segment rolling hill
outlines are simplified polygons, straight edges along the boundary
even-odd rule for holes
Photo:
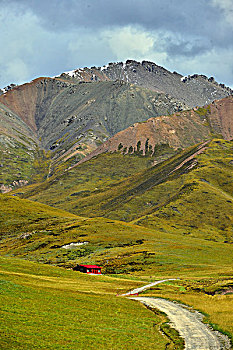
[[[123,155],[119,153],[102,154],[72,169],[60,176],[51,178],[41,184],[28,186],[15,192],[17,195],[67,210],[78,215],[83,215],[91,217],[104,217],[117,220],[136,223],[145,227],[152,227],[162,232],[186,234],[212,240],[218,240],[232,242],[232,163],[233,157],[232,141],[214,139],[188,148],[175,154],[167,160],[153,166],[154,159],[149,156],[131,155]]]

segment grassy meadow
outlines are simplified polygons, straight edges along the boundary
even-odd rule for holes
[[[19,259],[11,259],[0,257],[0,293],[1,305],[0,310],[1,326],[0,349],[47,349],[143,349],[163,349],[170,344],[170,349],[174,348],[171,341],[159,333],[160,317],[155,315],[140,304],[115,295],[115,294],[138,286],[140,282],[131,281],[103,276],[88,276],[81,273],[24,261]]]
[[[84,263],[102,264],[105,273],[122,274],[131,274],[142,276],[156,276],[165,275],[169,277],[175,274],[181,276],[201,274],[214,275],[221,273],[230,273],[232,267],[233,255],[231,244],[196,238],[187,235],[173,234],[118,221],[101,218],[84,218],[34,202],[12,196],[0,195],[1,213],[1,236],[0,251],[3,255],[23,257],[30,260],[72,268],[78,263]],[[85,244],[68,249],[62,248],[65,244],[85,242]]]
[[[134,274],[107,276],[108,275],[92,276],[70,270],[32,262],[16,258],[0,257],[0,314],[1,324],[0,349],[7,349],[97,349],[170,349],[182,349],[181,342],[171,328],[167,326],[167,319],[159,312],[152,313],[139,303],[117,296],[122,293],[144,284],[153,277],[153,280],[162,278],[166,275],[160,273],[160,276],[135,276]],[[232,294],[222,294],[223,292],[229,291],[233,284],[230,273],[223,269],[207,277],[195,276],[188,273],[176,281],[171,281],[158,285],[143,293],[143,295],[161,297],[179,301],[204,313],[206,321],[232,338],[233,334],[232,324],[233,324]],[[161,334],[160,330],[166,331],[167,336]],[[207,275],[206,270],[202,275]]]

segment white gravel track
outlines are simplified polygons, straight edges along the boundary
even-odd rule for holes
[[[231,349],[230,342],[228,338],[220,333],[214,331],[209,327],[201,321],[202,317],[201,313],[195,312],[191,312],[185,307],[180,304],[169,301],[165,299],[156,298],[148,297],[130,297],[130,299],[136,300],[140,302],[149,307],[158,309],[166,314],[170,321],[171,326],[176,329],[184,340],[185,344],[185,350],[223,350]]]

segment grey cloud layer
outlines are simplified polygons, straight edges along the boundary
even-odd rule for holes
[[[233,46],[232,33],[233,35],[233,26],[230,26],[224,19],[224,11],[209,0],[120,0],[116,1],[106,0],[49,0],[8,0],[4,2],[8,6],[11,4],[22,10],[28,8],[39,17],[42,23],[51,30],[58,31],[68,30],[74,27],[78,27],[98,29],[113,26],[139,25],[148,30],[166,30],[185,35],[195,37],[201,37],[211,42],[216,45]]]
[[[111,40],[104,36],[107,30],[109,37],[129,26],[146,33],[154,40],[154,44],[146,54],[151,58],[163,57],[159,63],[171,62],[172,57],[176,64],[176,57],[185,63],[183,71],[187,71],[187,59],[195,68],[212,49],[215,62],[211,63],[213,68],[219,66],[216,62],[221,56],[222,49],[227,57],[228,72],[221,76],[220,72],[212,72],[213,75],[217,74],[222,80],[228,79],[227,83],[233,84],[233,73],[230,64],[230,57],[233,52],[233,27],[230,20],[225,20],[229,4],[229,0],[120,0],[116,1],[110,0],[12,0],[1,0],[0,4],[4,11],[9,13],[12,22],[14,16],[25,18],[25,13],[29,14],[28,20],[30,23],[30,15],[35,25],[31,37],[35,36],[38,41],[38,45],[45,41],[43,45],[47,59],[41,59],[39,65],[40,70],[49,66],[49,60],[56,56],[55,67],[62,69],[62,59],[64,69],[75,62],[75,66],[84,64],[89,65],[98,62],[102,64],[119,57],[110,44]],[[17,28],[14,23],[8,23],[15,31],[17,36]],[[16,54],[25,60],[18,47]],[[69,55],[69,59],[65,58],[64,50]],[[33,44],[27,48],[33,50]],[[180,62],[178,68],[182,70]],[[57,54],[60,50],[60,59]],[[132,50],[129,55],[136,52]],[[4,43],[3,37],[0,44]],[[42,33],[36,33],[41,29]],[[89,46],[93,45],[93,51]],[[10,54],[12,49],[8,48]]]

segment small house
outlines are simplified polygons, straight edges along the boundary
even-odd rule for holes
[[[77,266],[73,268],[75,269],[73,270],[78,271],[89,274],[101,274],[101,269],[103,268],[96,265],[77,265]]]

